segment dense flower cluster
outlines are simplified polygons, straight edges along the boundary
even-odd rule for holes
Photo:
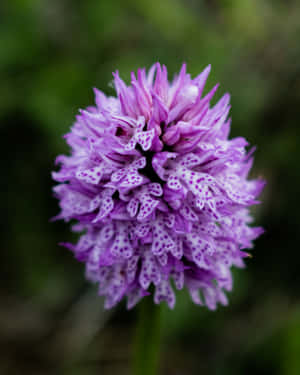
[[[72,150],[71,156],[60,155],[56,162],[61,165],[59,172],[53,172],[53,178],[60,183],[53,190],[60,201],[61,213],[56,217],[67,221],[75,219],[76,223],[71,229],[82,233],[77,244],[64,243],[86,267],[86,277],[99,285],[99,294],[105,296],[105,308],[112,308],[126,295],[128,308],[132,307],[143,297],[153,292],[155,304],[165,300],[171,309],[175,303],[174,289],[187,288],[193,301],[197,304],[204,304],[210,309],[215,309],[217,303],[226,304],[227,300],[224,292],[232,289],[231,266],[243,267],[243,258],[248,255],[242,250],[252,246],[252,241],[262,233],[262,229],[248,226],[252,220],[248,210],[249,206],[258,203],[256,199],[265,184],[260,180],[246,180],[252,164],[252,152],[246,153],[245,148],[248,144],[244,138],[227,139],[230,129],[229,110],[229,95],[225,94],[214,106],[210,107],[210,102],[216,90],[216,86],[204,96],[202,92],[211,67],[192,80],[184,65],[172,82],[168,81],[166,67],[156,63],[148,73],[143,69],[131,74],[131,86],[126,86],[117,72],[113,75],[117,97],[108,97],[95,88],[96,106],[81,110],[70,132],[64,137]]]

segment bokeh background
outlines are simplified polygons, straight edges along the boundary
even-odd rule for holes
[[[232,136],[243,135],[257,147],[253,176],[264,176],[269,182],[262,197],[263,205],[255,208],[256,224],[265,226],[266,232],[256,243],[246,270],[234,271],[234,290],[230,297],[230,306],[213,312],[194,306],[184,293],[179,294],[175,311],[163,311],[163,332],[161,374],[174,375],[186,374],[245,375],[300,375],[300,252],[299,246],[300,166],[300,3],[296,0],[153,0],[149,1],[135,0],[2,0],[0,4],[0,69],[1,179],[0,326],[0,373],[16,375],[56,374],[89,375],[130,374],[130,364],[137,311],[126,312],[124,304],[111,311],[104,312],[95,288],[84,281],[83,266],[73,259],[72,254],[56,244],[61,241],[74,239],[64,223],[49,223],[49,218],[58,213],[58,205],[51,192],[53,184],[50,175],[56,154],[68,151],[61,136],[69,129],[77,110],[93,103],[92,87],[96,86],[108,94],[113,94],[111,72],[117,69],[128,81],[130,71],[159,61],[167,65],[171,76],[179,69],[182,62],[187,62],[189,72],[194,76],[211,62],[213,68],[207,88],[220,81],[219,96],[228,90],[232,96]]]

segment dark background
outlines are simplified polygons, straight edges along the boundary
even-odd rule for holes
[[[127,312],[123,303],[113,311],[102,312],[103,300],[96,295],[96,289],[84,281],[83,266],[73,259],[72,254],[56,244],[61,241],[74,239],[65,223],[49,223],[49,218],[58,213],[58,206],[50,191],[53,185],[50,176],[56,154],[68,151],[61,136],[67,131],[79,109],[93,103],[93,85],[112,95],[111,72],[117,69],[128,80],[130,71],[159,61],[166,64],[171,78],[185,60],[189,71],[195,77],[209,62],[213,66],[207,88],[220,81],[219,95],[227,91],[232,95],[232,136],[242,135],[257,147],[253,176],[263,176],[269,182],[262,197],[263,204],[255,209],[256,224],[265,226],[266,232],[256,243],[246,269],[234,271],[234,290],[230,297],[230,306],[213,312],[194,306],[184,293],[179,294],[175,311],[164,310],[162,357],[162,374],[268,375],[300,375],[299,223],[300,191],[299,155],[300,115],[300,2],[290,0],[213,0],[150,0],[85,1],[63,0],[2,0],[0,6],[0,76],[1,174],[0,331],[0,374],[56,374],[89,375],[130,374],[130,361],[136,317],[136,310]]]

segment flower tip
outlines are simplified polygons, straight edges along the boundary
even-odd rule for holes
[[[217,91],[218,87],[219,89],[220,83],[217,83],[213,88],[212,90],[214,90],[214,92]]]
[[[113,71],[112,73],[114,80],[119,80],[120,79],[119,72],[117,69],[114,73]]]
[[[261,176],[259,178],[259,182],[262,188],[262,189],[267,185],[267,181]]]
[[[58,221],[57,220],[61,219],[61,216],[60,215],[56,215],[56,216],[50,218],[49,220],[50,224],[52,222]]]
[[[260,236],[266,232],[267,231],[263,228],[261,227],[257,227],[259,228],[256,228],[256,238]]]
[[[230,101],[231,96],[230,95],[227,91],[223,96],[224,103],[225,101],[227,106]]]
[[[92,89],[96,97],[99,93],[101,91],[95,87],[92,88]]]
[[[187,66],[186,62],[183,62],[179,75],[180,76],[181,75],[185,75],[186,73],[186,68]]]
[[[204,75],[207,77],[208,77],[209,73],[210,75],[211,69],[211,64],[210,64],[206,66],[202,73]]]
[[[76,250],[75,249],[75,246],[72,244],[68,242],[59,242],[58,245],[66,248],[72,251]]]

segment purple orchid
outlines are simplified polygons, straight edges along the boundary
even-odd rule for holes
[[[113,79],[118,97],[108,97],[95,88],[96,106],[81,111],[70,131],[65,138],[72,151],[71,156],[60,155],[56,160],[61,167],[59,172],[53,172],[53,178],[60,183],[53,189],[60,202],[61,211],[56,219],[77,220],[71,230],[82,233],[77,244],[63,243],[73,251],[77,259],[86,264],[86,278],[99,284],[99,294],[105,296],[105,308],[111,308],[126,296],[128,309],[132,307],[142,298],[153,290],[155,304],[165,300],[171,309],[175,306],[175,289],[187,288],[194,303],[215,309],[218,302],[224,305],[228,303],[223,290],[230,291],[232,286],[231,266],[243,267],[243,260],[248,254],[242,250],[252,247],[252,241],[263,232],[262,228],[249,226],[252,220],[248,207],[258,203],[257,198],[264,186],[264,180],[246,180],[253,161],[252,152],[246,153],[247,141],[241,137],[229,140],[230,121],[228,117],[230,96],[226,93],[212,108],[209,104],[218,86],[203,96],[203,89],[210,70],[210,65],[198,76],[193,79],[186,72],[186,64],[172,82],[168,81],[166,67],[156,63],[146,75],[145,69],[138,69],[137,77],[132,73],[130,86],[126,86],[116,71]]]

